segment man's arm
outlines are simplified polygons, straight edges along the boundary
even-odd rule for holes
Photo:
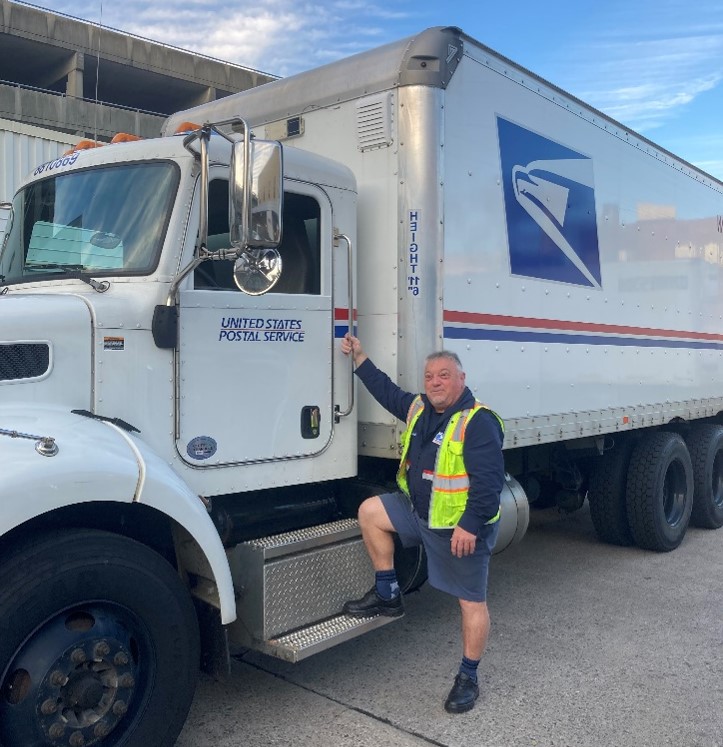
[[[370,393],[379,403],[383,407],[400,420],[405,421],[410,406],[416,395],[405,391],[399,387],[382,371],[376,367],[363,350],[360,341],[355,337],[347,333],[341,342],[341,351],[347,355],[352,354],[356,368],[355,372]]]

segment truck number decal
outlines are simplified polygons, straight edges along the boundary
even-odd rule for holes
[[[32,176],[37,176],[45,171],[54,170],[59,168],[73,165],[77,161],[79,153],[75,152],[67,156],[58,158],[42,164],[37,167],[34,171]]]
[[[516,275],[597,288],[602,287],[594,188],[593,163],[591,158],[498,116],[497,124],[511,272]]]

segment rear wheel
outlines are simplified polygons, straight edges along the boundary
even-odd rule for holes
[[[723,426],[705,424],[694,427],[686,440],[692,461],[695,486],[691,519],[691,524],[703,528],[717,529],[723,526]]]
[[[395,534],[395,552],[394,563],[398,581],[402,593],[409,593],[419,589],[427,579],[427,559],[422,545],[404,549]]]
[[[0,577],[4,578],[0,594],[0,743],[6,747],[92,746],[115,747],[141,745],[172,746],[183,725],[193,696],[199,661],[198,624],[190,597],[173,568],[159,555],[140,543],[109,533],[86,530],[72,530],[44,536],[0,559]]]
[[[633,444],[628,441],[620,444],[600,459],[591,476],[588,491],[588,498],[591,516],[595,530],[601,541],[620,546],[629,546],[634,542],[627,516],[626,491],[628,471]]]
[[[683,438],[676,433],[661,431],[646,435],[633,451],[629,467],[626,493],[627,515],[632,535],[636,543],[642,548],[665,552],[675,549],[682,541],[689,523],[693,500],[693,471],[690,456]]]

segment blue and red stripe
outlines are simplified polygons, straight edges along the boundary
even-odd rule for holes
[[[348,308],[335,308],[334,313],[334,334],[335,338],[343,338],[349,328],[349,312]],[[353,333],[356,334],[357,311],[355,309],[353,313],[354,327]]]
[[[448,339],[481,340],[548,344],[599,345],[723,350],[723,334],[692,331],[661,329],[601,323],[582,322],[466,312],[446,310],[444,314],[444,337]]]

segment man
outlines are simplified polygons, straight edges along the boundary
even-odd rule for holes
[[[375,586],[363,598],[345,603],[343,612],[356,618],[374,615],[398,616],[403,614],[403,604],[393,564],[394,546],[393,534],[397,532],[404,547],[424,544],[428,562],[429,583],[434,587],[457,597],[461,608],[463,653],[461,665],[444,707],[450,713],[470,711],[478,697],[477,668],[485,648],[490,626],[486,595],[489,558],[498,533],[500,494],[504,484],[502,421],[494,412],[477,402],[465,383],[465,375],[457,354],[443,350],[427,357],[424,373],[424,394],[418,395],[403,391],[369,360],[357,338],[348,333],[341,343],[342,353],[353,356],[356,373],[379,404],[408,425],[402,437],[402,455],[397,479],[401,492],[370,497],[361,504],[358,514],[362,535],[376,574]]]

